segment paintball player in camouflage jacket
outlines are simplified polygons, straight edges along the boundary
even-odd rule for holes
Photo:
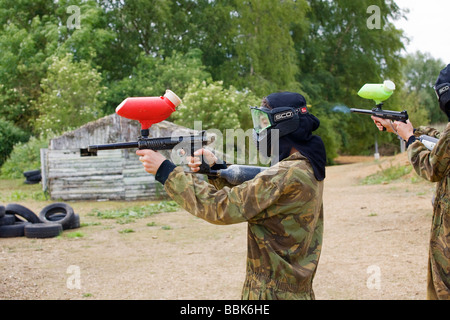
[[[284,92],[270,95],[264,99],[263,106],[251,110],[255,125],[254,132],[255,141],[260,149],[264,143],[268,150],[274,150],[272,146],[279,142],[279,162],[253,179],[236,186],[229,186],[223,179],[201,181],[194,174],[185,172],[182,167],[178,167],[158,153],[150,150],[137,151],[146,171],[155,175],[157,180],[162,183],[169,196],[190,213],[213,224],[226,225],[247,222],[248,228],[247,272],[241,298],[247,300],[266,299],[314,299],[313,281],[318,265],[322,244],[323,222],[323,208],[322,197],[324,185],[326,156],[323,142],[319,137],[311,134],[320,126],[320,121],[307,111],[305,98],[297,93]],[[218,160],[209,150],[201,149],[196,152],[197,157],[201,155],[211,164]],[[279,130],[279,141],[269,141],[266,134],[272,130]],[[199,161],[195,156],[189,164],[193,172],[198,171]],[[227,165],[214,164],[213,169],[218,169]]]
[[[408,157],[418,175],[429,181],[437,183],[436,192],[433,203],[433,215],[430,242],[427,285],[427,300],[450,300],[450,192],[449,188],[450,180],[450,64],[440,72],[435,88],[442,111],[446,113],[449,121],[443,133],[428,127],[421,127],[414,129],[411,123],[395,122],[391,124],[380,118],[372,117],[379,129],[383,130],[383,126],[390,132],[395,132],[407,142]],[[418,139],[422,134],[440,139],[431,152]]]

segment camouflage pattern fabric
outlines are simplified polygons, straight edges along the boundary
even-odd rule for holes
[[[165,184],[165,189],[170,196],[188,212],[213,224],[225,225],[248,222],[247,272],[241,298],[245,300],[282,299],[314,299],[312,284],[318,265],[322,244],[323,222],[323,211],[322,198],[324,182],[319,182],[315,179],[313,170],[308,160],[298,152],[288,158],[260,174],[254,179],[235,187],[227,186],[223,179],[212,180],[208,182],[199,180],[194,174],[185,173],[180,166],[172,172]]]
[[[423,134],[439,138],[439,142],[431,152],[421,143],[417,141],[412,144],[408,149],[408,156],[417,174],[429,181],[437,183],[436,192],[433,205],[433,214],[430,243],[428,273],[428,281],[427,298],[431,300],[450,300],[450,197],[449,193],[450,175],[450,122],[442,134],[431,128],[421,127],[416,131],[414,135],[419,136]]]

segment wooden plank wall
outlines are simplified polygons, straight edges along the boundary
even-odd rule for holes
[[[86,149],[90,145],[136,141],[140,133],[140,124],[136,121],[129,120],[114,114],[87,124],[73,131],[67,133],[50,141],[49,148],[41,150],[41,158],[43,182],[43,188],[49,193],[52,200],[156,200],[168,198],[160,182],[155,181],[154,176],[145,172],[134,150],[112,150],[98,151],[96,156],[81,156],[81,149]],[[169,137],[174,133],[178,135],[184,135],[193,134],[193,131],[166,121],[153,125],[150,129],[150,137]],[[169,157],[170,151],[163,151],[164,156]]]
[[[80,157],[80,150],[47,150],[47,172],[48,190],[52,200],[71,200],[155,200],[162,199],[167,197],[160,183],[156,181],[153,176],[145,172],[136,155],[123,155],[129,151],[121,150],[111,150],[99,151],[97,157]]]
[[[138,122],[125,119],[113,114],[72,131],[50,141],[49,148],[41,150],[43,183],[43,188],[49,192],[51,199],[64,201],[69,200],[155,200],[168,198],[160,182],[155,181],[154,176],[145,172],[135,153],[135,150],[112,150],[98,151],[97,156],[81,157],[80,148],[86,149],[89,145],[136,141],[140,133],[140,126]],[[182,134],[191,134],[192,131],[165,121],[152,126],[150,130],[150,137],[170,136],[176,130]]]

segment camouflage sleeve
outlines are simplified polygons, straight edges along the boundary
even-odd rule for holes
[[[427,180],[433,182],[437,182],[443,179],[447,174],[450,162],[450,123],[441,135],[434,135],[440,137],[439,141],[433,150],[429,151],[420,141],[413,142],[408,149],[408,157],[418,175]]]
[[[232,188],[226,186],[219,190],[214,186],[208,182],[199,180],[195,175],[187,173],[180,167],[177,167],[170,175],[164,186],[168,195],[188,212],[213,224],[223,225],[239,223],[251,220],[274,203],[280,198],[281,194],[279,187],[282,174],[275,175],[266,172],[254,179]]]
[[[225,179],[220,177],[215,177],[213,178],[209,178],[209,182],[219,190],[224,188],[225,187],[229,187],[231,188],[235,186],[231,184]],[[225,162],[221,161],[220,164],[216,164],[212,167],[210,168],[213,170],[217,170],[226,169],[228,166]]]
[[[439,139],[441,133],[437,130],[433,128],[429,127],[421,126],[415,130],[414,134],[417,138],[418,137],[422,135],[425,135]]]
[[[209,181],[215,188],[219,190],[224,188],[227,187],[231,188],[235,186],[231,184],[225,179],[221,178],[216,178],[218,179],[210,180]]]

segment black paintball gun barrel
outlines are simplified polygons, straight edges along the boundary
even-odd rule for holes
[[[137,142],[128,142],[111,144],[101,145],[92,145],[88,147],[88,152],[94,152],[102,150],[127,149],[137,149],[142,150],[146,149],[157,150],[171,150],[180,145],[181,146],[187,145],[192,146],[192,148],[204,146],[208,144],[213,141],[213,138],[207,138],[203,131],[202,134],[198,135],[183,136],[173,137],[151,138],[143,137],[139,138]]]
[[[408,114],[406,110],[399,112],[397,111],[383,110],[380,104],[377,107],[371,110],[363,109],[357,109],[353,108],[349,110],[354,113],[365,114],[375,116],[384,119],[388,119],[394,121],[401,121],[406,123],[406,122],[409,118]]]
[[[214,137],[207,137],[204,131],[198,135],[171,137],[153,138],[141,137],[135,142],[129,142],[100,145],[92,145],[88,146],[88,152],[93,153],[103,150],[128,149],[138,149],[142,150],[146,149],[157,150],[171,150],[175,148],[179,148],[185,151],[187,154],[192,155],[194,151],[200,149],[206,145],[214,141]],[[232,185],[238,185],[246,181],[251,180],[268,168],[263,167],[240,165],[229,165],[226,169],[216,170],[211,170],[210,166],[206,164],[202,156],[202,163],[198,174],[205,174],[211,177],[219,177],[224,179]]]
[[[214,141],[214,137],[207,137],[205,131],[203,131],[198,135],[152,138],[148,138],[148,130],[142,130],[142,136],[135,142],[128,142],[111,144],[101,145],[92,145],[88,146],[88,152],[93,153],[102,150],[129,149],[137,149],[141,150],[148,149],[156,151],[159,150],[171,150],[175,148],[179,148],[179,150],[183,150],[187,155],[192,155],[196,149],[197,150]],[[207,173],[211,170],[202,158],[202,162],[199,173]]]

